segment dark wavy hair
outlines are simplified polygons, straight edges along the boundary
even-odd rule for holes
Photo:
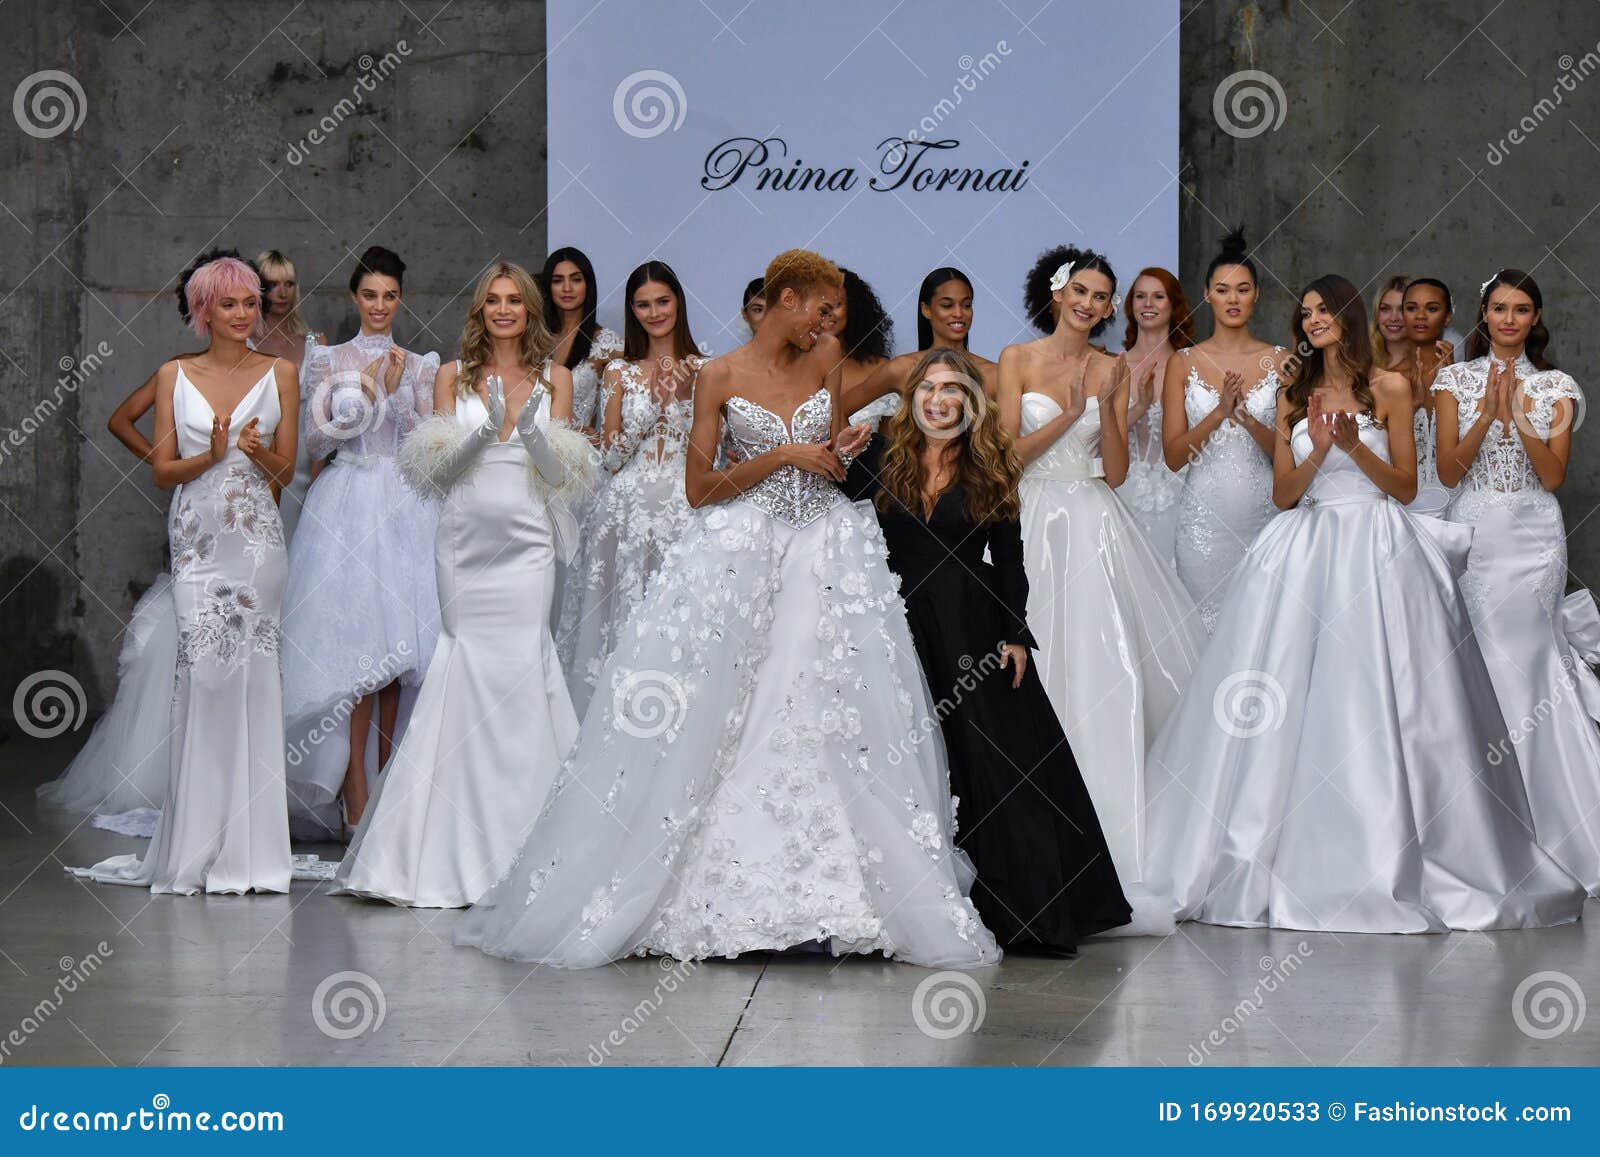
[[[1366,309],[1358,290],[1350,281],[1336,274],[1326,274],[1309,283],[1297,297],[1301,304],[1310,293],[1317,293],[1341,327],[1341,336],[1333,351],[1337,361],[1352,375],[1352,391],[1357,400],[1376,421],[1375,404],[1370,381],[1374,363]],[[1325,350],[1313,347],[1306,334],[1300,310],[1297,306],[1290,327],[1295,356],[1290,359],[1288,379],[1281,388],[1290,407],[1287,421],[1290,429],[1306,414],[1310,396],[1326,375]]]
[[[1117,271],[1111,268],[1105,254],[1090,250],[1080,250],[1077,245],[1060,245],[1039,254],[1021,291],[1029,295],[1026,304],[1030,320],[1040,333],[1053,333],[1057,319],[1050,316],[1050,305],[1056,295],[1050,287],[1050,279],[1070,260],[1074,274],[1081,274],[1086,269],[1093,269],[1109,278],[1111,299],[1117,298]],[[1108,315],[1095,323],[1089,338],[1099,338],[1118,314],[1114,304]],[[1035,299],[1039,293],[1043,293],[1042,321],[1035,310]],[[1035,286],[1035,277],[1043,277]]]
[[[252,269],[260,279],[260,269],[255,261],[241,256],[238,250],[231,248],[215,247],[198,255],[194,260],[181,274],[175,291],[180,315],[186,326],[191,326],[193,322],[187,296],[188,285],[195,273],[202,267],[218,259],[229,258],[241,261]]]
[[[1212,277],[1218,268],[1229,265],[1236,265],[1247,269],[1253,281],[1259,284],[1259,279],[1255,265],[1248,255],[1248,245],[1241,224],[1223,238],[1218,252],[1208,265],[1205,277],[1205,286],[1208,291]]]
[[[1474,327],[1467,337],[1464,356],[1467,361],[1488,355],[1492,349],[1485,318],[1485,312],[1490,296],[1498,286],[1504,285],[1528,294],[1540,317],[1530,330],[1523,353],[1538,370],[1555,369],[1556,365],[1546,352],[1551,337],[1543,319],[1542,292],[1530,273],[1509,268],[1499,270],[1484,287],[1481,294]]]
[[[624,301],[625,317],[623,359],[637,362],[644,358],[649,346],[649,336],[635,315],[632,306],[633,296],[641,286],[649,282],[665,283],[677,299],[677,317],[673,337],[675,358],[682,359],[699,355],[700,351],[692,336],[688,319],[686,295],[679,279],[670,266],[664,262],[651,259],[636,267],[630,274],[625,284]]]
[[[571,246],[565,246],[552,251],[548,256],[538,276],[538,285],[544,297],[545,324],[553,336],[559,334],[561,327],[560,312],[550,291],[551,281],[556,265],[568,260],[577,266],[585,281],[585,294],[580,321],[570,349],[562,364],[571,370],[589,357],[594,340],[600,329],[597,319],[597,289],[595,272],[590,260],[582,250]]]
[[[852,271],[841,266],[840,271],[844,277],[844,294],[846,309],[845,328],[839,338],[846,357],[861,364],[885,360],[892,356],[892,339],[893,323],[871,285]]]
[[[1055,320],[1051,311],[1053,296],[1049,284],[1056,270],[1072,258],[1068,255],[1076,251],[1065,245],[1059,245],[1043,251],[1038,255],[1025,278],[1023,292],[1026,317],[1036,330],[1045,335],[1051,334],[1055,327]]]
[[[397,254],[384,247],[375,245],[368,248],[358,260],[349,278],[349,289],[352,294],[357,292],[363,277],[370,274],[391,277],[403,291],[403,277],[406,266]]]
[[[963,403],[965,427],[959,435],[954,483],[964,490],[964,513],[975,523],[1015,520],[1021,511],[1017,486],[1023,469],[1012,440],[1001,425],[998,407],[987,399],[979,366],[970,354],[956,349],[929,347],[899,385],[901,407],[884,422],[885,445],[880,463],[880,487],[874,501],[878,509],[887,512],[896,504],[917,518],[922,518],[922,452],[928,439],[915,412],[914,391],[934,366],[947,366],[956,371],[966,393]]]
[[[956,280],[965,284],[969,293],[973,292],[972,282],[961,270],[947,266],[934,269],[924,277],[918,291],[917,331],[918,351],[926,350],[933,346],[933,336],[931,322],[921,313],[921,306],[929,305],[939,286],[951,280]],[[968,348],[970,339],[970,326],[968,334],[961,348]]]

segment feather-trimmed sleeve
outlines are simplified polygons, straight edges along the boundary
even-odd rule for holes
[[[441,498],[451,486],[450,469],[469,433],[459,425],[453,414],[439,413],[420,421],[400,446],[396,455],[395,465],[403,481],[420,496],[431,499]]]

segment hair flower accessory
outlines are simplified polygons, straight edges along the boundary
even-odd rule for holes
[[[1058,268],[1051,278],[1049,284],[1052,293],[1061,290],[1067,283],[1076,262],[1067,262]]]

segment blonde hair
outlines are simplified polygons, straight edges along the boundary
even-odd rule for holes
[[[541,368],[557,344],[545,321],[544,299],[533,277],[521,266],[511,262],[499,261],[490,267],[479,280],[474,290],[471,305],[464,325],[461,346],[461,368],[456,381],[456,395],[463,397],[472,392],[477,383],[480,370],[492,357],[492,341],[483,322],[483,314],[491,284],[500,277],[512,280],[523,297],[527,316],[527,326],[519,340],[519,361],[535,369]]]
[[[782,291],[788,287],[803,298],[808,291],[819,285],[843,289],[844,275],[833,262],[812,251],[801,249],[792,249],[781,253],[769,263],[764,276],[764,296],[769,308],[775,306]]]
[[[255,263],[264,282],[269,280],[294,279],[296,275],[294,263],[279,250],[269,249],[258,254]],[[300,311],[300,295],[297,283],[294,300],[284,324],[287,331],[296,336],[303,336],[310,330]],[[265,288],[263,284],[263,318],[267,312]]]
[[[934,366],[947,366],[955,371],[967,394],[963,401],[965,430],[956,437],[957,459],[953,485],[960,485],[964,492],[964,514],[979,524],[1017,519],[1021,510],[1017,487],[1023,470],[1012,440],[1001,425],[997,407],[988,401],[978,363],[966,351],[934,346],[923,353],[900,387],[901,408],[887,420],[884,429],[887,442],[881,459],[880,488],[874,499],[878,509],[888,512],[896,503],[919,518],[922,511],[922,452],[928,438],[915,411],[914,391]]]
[[[1397,275],[1385,279],[1372,299],[1370,335],[1374,364],[1380,370],[1388,370],[1391,360],[1391,356],[1379,322],[1382,299],[1390,293],[1397,291],[1402,294],[1402,299],[1411,279],[1405,276]]]

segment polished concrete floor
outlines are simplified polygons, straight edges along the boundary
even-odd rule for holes
[[[646,959],[576,974],[507,963],[450,944],[458,913],[406,910],[323,895],[327,886],[297,883],[289,896],[178,898],[79,882],[61,870],[144,845],[35,808],[33,787],[64,766],[87,730],[45,743],[14,737],[0,753],[0,1062],[27,1065],[539,1064],[544,1065],[1194,1065],[1592,1065],[1600,1062],[1600,1009],[1578,1021],[1586,996],[1600,998],[1600,904],[1580,924],[1547,931],[1417,937],[1308,934],[1183,925],[1174,936],[1089,942],[1074,960],[1012,957],[970,980],[880,960],[789,954],[685,965]]]

